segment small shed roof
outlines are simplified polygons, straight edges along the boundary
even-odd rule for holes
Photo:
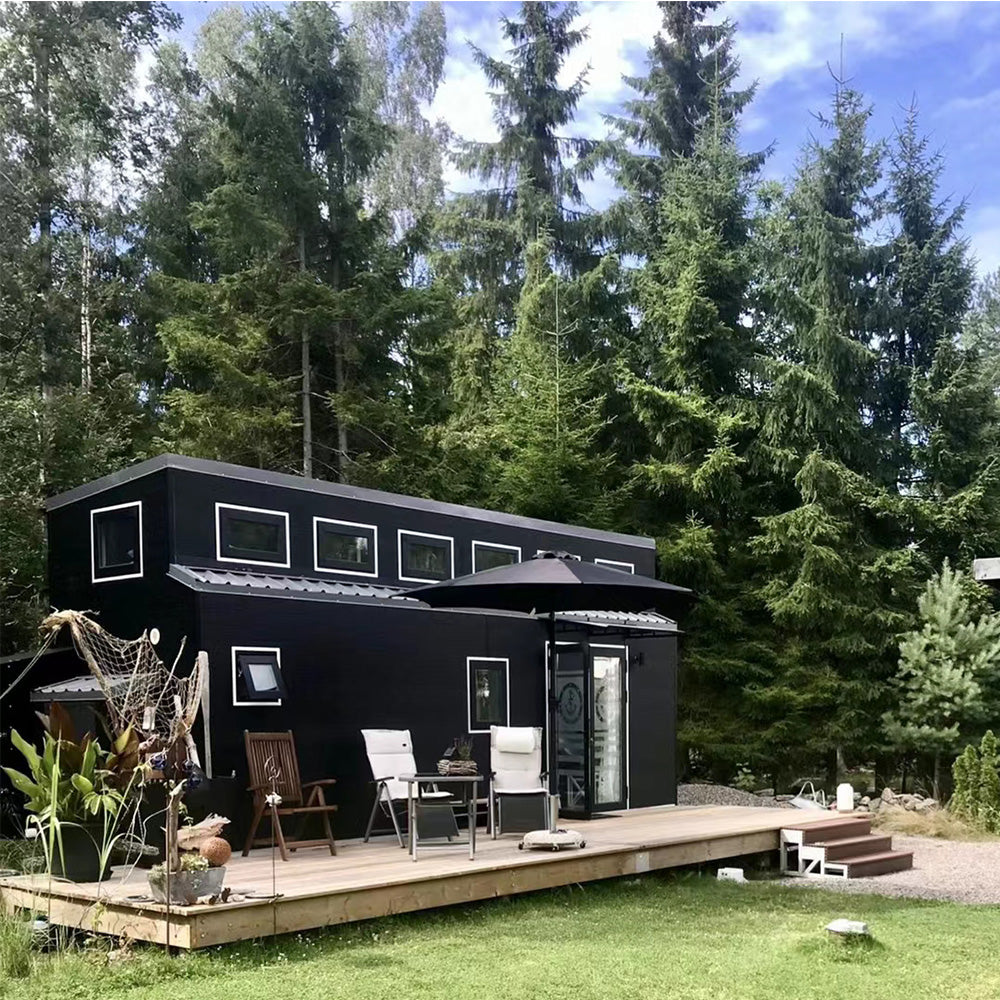
[[[104,700],[104,695],[93,675],[88,674],[41,686],[32,690],[30,696],[32,702],[47,702],[58,701],[62,702],[99,701]]]

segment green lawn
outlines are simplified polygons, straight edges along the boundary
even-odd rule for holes
[[[39,963],[31,978],[0,983],[0,996],[25,1000],[33,998],[124,1000],[304,1000],[387,1000],[392,997],[461,1000],[468,998],[571,998],[575,1000],[665,998],[672,1000],[810,1000],[816,998],[975,1000],[1000,997],[1000,909],[839,894],[761,883],[744,886],[717,883],[708,876],[651,876],[378,921],[334,930],[168,959],[157,950],[144,948],[128,960],[107,966],[106,947]],[[869,949],[848,948],[825,941],[823,926],[838,915],[869,921],[877,942]]]

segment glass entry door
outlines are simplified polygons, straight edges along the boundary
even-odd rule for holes
[[[625,781],[626,710],[625,697],[625,648],[560,644],[557,655],[555,700],[558,718],[558,770],[557,781],[561,811],[569,815],[586,816],[596,811],[623,808],[626,802]]]
[[[620,809],[625,805],[624,782],[625,729],[625,650],[608,647],[594,647],[591,655],[592,697],[592,723],[590,751],[593,780],[592,810]]]

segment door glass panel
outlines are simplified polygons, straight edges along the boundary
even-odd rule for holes
[[[578,651],[574,653],[560,652],[557,656],[556,685],[556,696],[558,709],[558,788],[562,808],[566,810],[586,810],[585,735],[585,684],[583,656]]]
[[[620,805],[623,800],[622,788],[624,733],[622,708],[623,658],[619,655],[594,655],[592,660],[594,709],[593,716],[593,747],[594,797],[595,805]]]

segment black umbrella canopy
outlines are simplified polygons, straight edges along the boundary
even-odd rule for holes
[[[562,553],[546,552],[526,561],[479,572],[408,591],[405,596],[416,598],[434,607],[476,608],[538,613],[590,610],[615,611],[642,611],[654,609],[674,617],[688,605],[695,595],[689,589],[643,576],[580,560]]]

